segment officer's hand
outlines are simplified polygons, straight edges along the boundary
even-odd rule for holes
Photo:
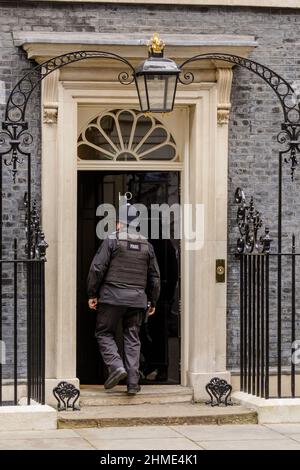
[[[88,304],[90,309],[96,310],[97,306],[98,300],[97,298],[93,298],[88,300]]]
[[[149,310],[148,315],[150,316],[154,314],[156,309],[155,307],[151,307]]]

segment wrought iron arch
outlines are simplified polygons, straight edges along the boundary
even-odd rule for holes
[[[119,55],[113,53],[100,51],[75,51],[52,58],[38,65],[22,77],[22,78],[14,87],[9,96],[6,107],[5,117],[5,121],[17,123],[24,121],[27,106],[30,96],[39,83],[51,73],[65,66],[82,60],[91,59],[109,58],[121,62],[128,67],[132,73],[132,77],[131,78],[128,72],[121,72],[118,77],[120,82],[123,84],[131,84],[134,80],[134,68],[130,62],[125,58]]]
[[[278,193],[278,250],[280,253],[282,246],[282,163],[290,163],[292,182],[296,168],[299,162],[297,157],[300,152],[300,103],[293,88],[284,78],[268,67],[253,60],[235,55],[223,53],[208,53],[194,56],[181,63],[179,67],[181,68],[183,76],[179,81],[184,84],[191,84],[194,80],[193,72],[183,70],[185,66],[199,60],[205,60],[210,59],[228,62],[246,69],[250,71],[262,79],[275,93],[281,105],[284,117],[284,121],[281,125],[281,129],[277,136],[277,141],[281,144],[286,144],[286,148],[279,152],[278,183],[279,190]],[[241,248],[239,239],[237,248],[237,252],[240,253]],[[246,250],[247,243],[243,244]],[[269,251],[270,245],[267,246]]]
[[[179,67],[183,72],[183,79],[179,80],[184,84],[190,84],[194,79],[192,72],[183,70],[183,67],[195,61],[209,59],[225,61],[242,67],[252,72],[258,76],[268,84],[276,94],[281,104],[284,116],[284,123],[288,125],[300,125],[300,106],[297,102],[296,94],[292,87],[284,78],[268,67],[250,59],[231,54],[221,53],[208,53],[194,56],[181,63]]]
[[[39,240],[40,236],[36,236],[36,230],[42,234],[40,224],[36,222],[38,217],[35,201],[33,209],[31,198],[31,153],[27,150],[33,141],[32,135],[29,131],[28,121],[26,119],[26,113],[28,102],[33,92],[41,82],[45,78],[52,72],[72,63],[88,59],[112,59],[121,62],[130,70],[121,72],[118,76],[119,82],[125,85],[131,84],[135,79],[133,66],[127,59],[119,55],[113,53],[100,51],[75,51],[52,58],[38,65],[24,75],[15,86],[12,90],[7,101],[5,113],[5,119],[2,123],[2,131],[0,131],[0,148],[1,166],[3,160],[5,165],[11,168],[12,179],[15,183],[18,169],[18,165],[22,164],[25,158],[27,158],[28,170],[27,178],[26,207],[27,213],[26,217],[27,223],[26,231],[27,235],[26,253],[28,257],[34,257],[38,254],[37,247],[32,240]],[[2,257],[2,197],[0,203],[0,260]],[[0,171],[0,191],[2,194],[2,165]],[[34,208],[34,223],[32,213]]]
[[[52,58],[38,65],[22,77],[22,78],[14,87],[9,96],[6,107],[5,116],[5,121],[15,123],[24,121],[28,101],[32,93],[39,83],[52,72],[72,63],[87,59],[104,58],[109,58],[121,62],[128,67],[132,73],[131,78],[127,71],[119,74],[119,81],[123,84],[131,84],[135,78],[135,70],[132,64],[125,58],[119,55],[113,53],[100,51],[75,51]],[[221,53],[209,53],[193,56],[182,63],[178,66],[182,70],[183,78],[180,78],[181,83],[187,84],[191,83],[194,79],[192,72],[182,69],[187,65],[195,61],[209,59],[225,61],[242,67],[254,73],[262,79],[273,89],[281,103],[284,115],[284,122],[287,124],[296,124],[300,125],[300,106],[297,101],[295,92],[290,84],[282,77],[273,70],[266,66],[250,59],[231,54]],[[18,110],[17,116],[12,115]]]

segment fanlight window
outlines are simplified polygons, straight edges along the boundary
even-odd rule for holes
[[[101,115],[97,117],[88,124],[81,133],[78,139],[78,155],[79,159],[84,160],[138,161],[178,160],[176,145],[174,139],[164,125],[151,115],[146,115],[140,112],[129,109],[124,110],[115,110]]]

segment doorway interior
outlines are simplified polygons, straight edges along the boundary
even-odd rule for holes
[[[118,208],[119,193],[131,192],[133,196],[131,203],[142,203],[149,209],[151,204],[169,204],[180,203],[180,172],[176,171],[78,171],[78,212],[77,235],[77,376],[82,384],[103,384],[107,377],[107,372],[99,354],[96,341],[94,337],[95,323],[95,313],[88,308],[86,290],[86,279],[91,261],[101,242],[96,236],[96,227],[100,219],[96,215],[96,208],[103,203],[109,203]],[[180,384],[180,348],[181,344],[180,327],[180,239],[175,239],[171,229],[171,239],[163,239],[161,230],[159,239],[148,239],[153,245],[161,272],[161,293],[155,314],[141,330],[141,351],[140,372],[142,384]],[[120,324],[116,339],[122,355],[122,333]]]

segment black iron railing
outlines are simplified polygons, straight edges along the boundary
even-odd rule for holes
[[[2,340],[0,368],[0,405],[17,405],[20,399],[26,397],[28,405],[33,400],[39,403],[45,404],[45,305],[45,284],[44,280],[45,266],[45,259],[19,259],[15,256],[13,260],[0,260],[0,265],[3,278],[2,287],[0,294],[0,314],[1,336]]]
[[[295,246],[295,235],[292,235],[292,244],[290,252],[282,253],[273,253],[270,249],[272,240],[267,229],[264,236],[259,236],[259,232],[262,226],[261,214],[255,209],[252,197],[248,205],[243,192],[239,187],[235,194],[236,201],[239,205],[237,213],[237,219],[240,235],[237,245],[237,255],[240,265],[240,387],[243,392],[265,398],[275,397],[279,398],[300,396],[300,382],[297,389],[297,375],[300,370],[300,317],[298,288],[300,281],[300,253],[296,253]]]
[[[296,307],[299,302],[296,286],[299,282],[300,253],[295,253],[295,245],[293,236],[293,251],[289,253],[239,254],[240,266],[240,370],[241,390],[251,394],[266,398],[275,397],[279,398],[300,396],[300,383],[297,389],[297,374],[300,370],[298,362],[297,348],[299,348],[297,341],[300,337],[299,312]]]
[[[268,255],[246,255],[242,254],[240,257],[240,382],[241,390],[259,396],[268,398],[269,394],[269,259]]]

